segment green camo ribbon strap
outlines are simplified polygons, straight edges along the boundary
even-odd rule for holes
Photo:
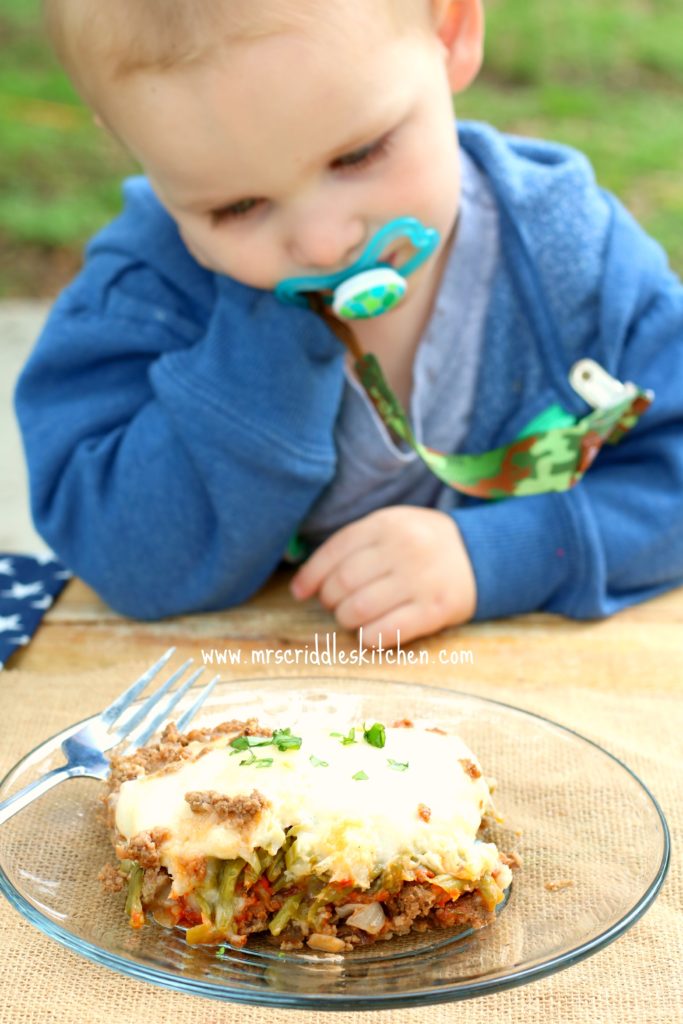
[[[387,384],[377,360],[372,354],[364,354],[354,362],[358,377],[386,426],[411,447],[442,482],[462,493],[485,499],[519,497],[569,489],[579,482],[605,443],[616,444],[637,422],[653,401],[654,393],[613,381],[621,390],[619,400],[593,411],[573,424],[530,433],[525,432],[510,444],[479,454],[444,454],[417,442],[402,406]]]

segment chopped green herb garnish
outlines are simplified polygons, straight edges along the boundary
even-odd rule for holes
[[[352,779],[362,781],[367,780],[369,778],[365,772],[361,770],[352,776]]]
[[[370,728],[364,727],[364,739],[371,745],[378,748],[384,748],[386,740],[385,727],[383,724],[376,722]]]
[[[249,751],[250,757],[251,758],[240,761],[240,766],[244,765],[258,767],[258,768],[271,766],[273,762],[273,758],[257,758],[253,751]]]
[[[393,759],[389,758],[388,763],[389,767],[395,770],[400,771],[406,771],[409,767],[409,762],[399,762]]]
[[[233,749],[233,753],[243,751],[253,747],[270,745],[273,741],[272,737],[250,736],[236,736],[229,744]]]
[[[219,957],[224,956],[226,951],[226,947],[223,945],[218,948],[216,952],[216,956]]]
[[[243,751],[249,748],[249,737],[243,736],[237,736],[231,740],[229,745],[233,748],[233,752]]]
[[[302,741],[301,737],[293,736],[290,728],[280,730],[276,730],[273,734],[272,743],[282,752],[289,749],[298,749],[302,746]]]
[[[233,748],[230,755],[257,747],[275,745],[280,752],[290,749],[299,749],[302,744],[302,738],[291,735],[291,729],[287,728],[275,731],[271,737],[249,736],[238,736],[231,740],[229,745]],[[251,761],[239,763],[251,764]]]
[[[318,758],[314,755],[311,755],[309,759],[314,767],[327,767],[329,766],[328,762],[322,760]]]
[[[343,745],[348,745],[356,743],[357,741],[355,738],[355,728],[351,727],[348,734],[345,736],[338,732],[333,732],[329,735],[340,739]]]

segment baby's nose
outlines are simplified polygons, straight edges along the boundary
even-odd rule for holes
[[[360,247],[364,241],[365,231],[364,225],[360,218],[317,215],[297,225],[292,234],[289,248],[291,257],[298,267],[305,269],[327,271],[342,269],[360,255]]]

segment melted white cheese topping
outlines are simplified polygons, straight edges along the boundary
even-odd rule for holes
[[[405,877],[421,866],[436,872],[474,879],[500,865],[496,846],[476,839],[482,815],[490,806],[490,793],[484,777],[472,778],[461,761],[480,766],[475,756],[460,738],[418,728],[386,728],[386,745],[380,749],[364,741],[362,725],[354,730],[357,742],[345,745],[325,729],[295,730],[302,738],[301,748],[282,752],[272,745],[252,748],[256,758],[273,758],[270,768],[241,763],[252,759],[249,751],[232,752],[229,735],[196,747],[196,756],[176,769],[156,772],[122,783],[116,806],[116,828],[128,839],[140,832],[162,827],[170,834],[161,847],[161,860],[174,879],[176,894],[192,887],[191,873],[185,869],[195,857],[250,858],[258,846],[273,854],[283,845],[288,827],[296,826],[295,855],[289,867],[295,877],[316,873],[337,881],[348,879],[365,888],[386,865],[401,864]],[[189,791],[214,791],[227,796],[250,795],[255,788],[269,803],[252,823],[241,831],[212,813],[194,813],[184,797]],[[409,766],[404,770],[392,767],[389,760]],[[429,809],[429,820],[425,820],[421,805]]]

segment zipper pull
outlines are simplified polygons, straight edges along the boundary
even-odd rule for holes
[[[637,390],[633,383],[624,383],[613,377],[595,361],[586,357],[576,362],[571,368],[569,375],[569,382],[576,393],[589,405],[594,409],[608,409],[629,397],[636,394]]]

